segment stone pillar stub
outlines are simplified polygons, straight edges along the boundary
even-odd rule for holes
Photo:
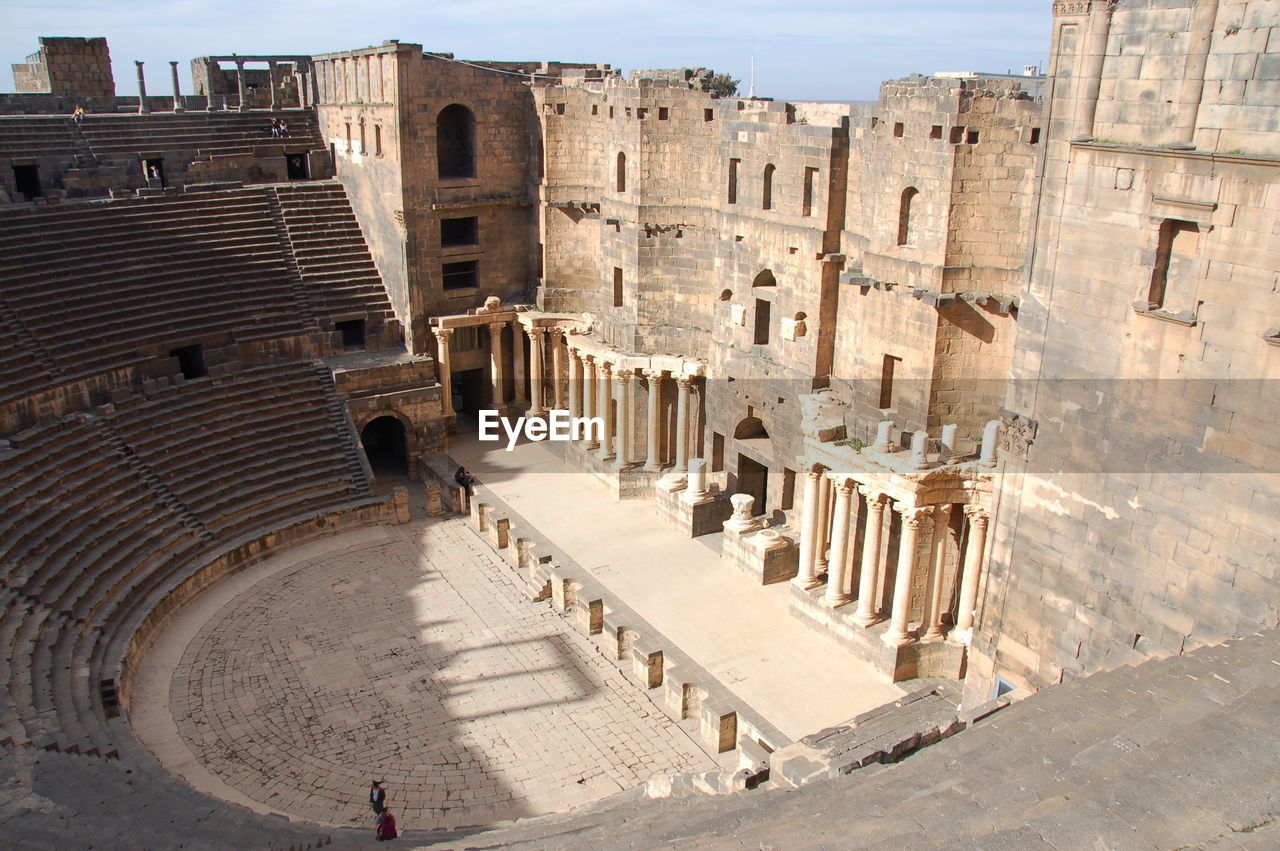
[[[180,83],[178,69],[179,61],[170,61],[173,92],[173,111],[176,113],[182,113],[186,110],[183,105],[180,87]]]
[[[144,62],[135,60],[138,87],[139,91],[139,114],[149,114],[151,111],[147,103],[147,97],[144,70]]]
[[[455,416],[455,412],[452,405],[450,339],[454,330],[450,328],[433,328],[433,332],[438,344],[438,351],[437,362],[439,366],[439,378],[442,388],[442,412],[445,417]]]

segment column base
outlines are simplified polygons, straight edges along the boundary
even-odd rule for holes
[[[939,630],[930,629],[920,636],[919,641],[926,643],[933,643],[945,640],[946,634]]]
[[[849,604],[853,602],[853,598],[845,594],[841,594],[834,596],[824,596],[823,600],[825,605],[831,608],[838,608]]]
[[[966,629],[954,629],[949,632],[946,639],[951,643],[966,646],[971,645],[973,630],[971,627]]]
[[[811,590],[822,586],[826,583],[818,577],[804,577],[798,576],[792,580],[793,585],[804,590]]]
[[[886,646],[893,647],[900,647],[912,644],[917,643],[917,637],[908,632],[900,633],[895,633],[890,631],[882,634],[881,639]]]
[[[885,619],[876,612],[865,614],[855,614],[853,620],[856,624],[864,628],[870,627],[883,621]]]

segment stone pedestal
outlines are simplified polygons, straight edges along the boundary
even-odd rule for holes
[[[687,488],[684,483],[663,478],[655,482],[653,490],[657,513],[660,518],[689,537],[696,537],[721,531],[731,512],[731,504],[710,489],[700,496],[686,495]]]
[[[798,548],[793,540],[784,536],[774,529],[752,529],[741,532],[731,527],[735,520],[731,519],[724,524],[725,532],[722,541],[722,559],[765,585],[788,580],[796,576],[798,565]]]

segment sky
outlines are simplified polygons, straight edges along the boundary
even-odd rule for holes
[[[742,80],[740,90],[746,93],[753,53],[757,95],[790,100],[875,100],[880,82],[914,73],[945,71],[1020,72],[1025,64],[1047,63],[1051,0],[979,0],[974,4],[943,0],[913,0],[909,3],[880,0],[742,0],[732,3],[595,0],[555,0],[535,3],[504,0],[277,0],[0,0],[0,91],[14,89],[8,66],[37,51],[39,36],[106,36],[119,95],[137,94],[134,60],[145,61],[149,95],[171,95],[168,60],[179,60],[184,93],[190,93],[189,59],[201,55],[252,54],[312,54],[365,47],[393,38],[466,59],[549,60],[608,63],[621,68],[709,67]]]

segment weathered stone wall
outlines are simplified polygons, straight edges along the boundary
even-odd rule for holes
[[[54,37],[39,37],[39,52],[28,57],[28,63],[12,65],[16,91],[20,93],[43,93],[73,97],[96,98],[114,98],[115,89],[106,38]]]
[[[465,312],[495,295],[509,302],[526,298],[534,273],[536,235],[532,191],[540,155],[532,97],[522,74],[479,68],[422,52],[421,45],[388,42],[379,47],[315,57],[321,116],[327,135],[338,154],[338,173],[353,196],[368,240],[391,291],[398,315],[406,326],[412,352],[430,351],[434,344],[425,324],[429,316]],[[452,103],[466,107],[475,119],[475,177],[440,177],[437,166],[437,118]],[[477,244],[441,248],[441,219],[477,218]],[[477,286],[445,289],[441,266],[476,261]],[[380,128],[383,154],[377,154],[376,128]],[[363,147],[359,130],[362,119],[366,128]]]
[[[1280,9],[1271,3],[1222,2],[1206,24],[1215,4],[1121,2],[1107,33],[1104,4],[1058,3],[1055,31],[1051,128],[1040,191],[1035,256],[1022,298],[1003,457],[1008,470],[1001,487],[987,595],[971,661],[970,694],[988,691],[997,675],[1037,687],[1153,655],[1166,655],[1275,624],[1280,617],[1280,563],[1276,519],[1280,514],[1275,417],[1280,408],[1280,347],[1266,339],[1280,324],[1277,234],[1280,223],[1280,185],[1273,159],[1213,150],[1215,143],[1271,149],[1280,90],[1252,76],[1243,89],[1267,109],[1206,110],[1221,94],[1206,83],[1204,103],[1164,104],[1164,94],[1189,94],[1157,81],[1195,69],[1196,22],[1211,30],[1209,64],[1224,67],[1218,52],[1254,43],[1260,53],[1231,60],[1233,68],[1265,69],[1276,56]],[[1082,105],[1078,51],[1087,42],[1100,57],[1112,100],[1098,103],[1096,128]],[[1209,150],[1171,150],[1173,129],[1192,112],[1217,116],[1220,138],[1197,121],[1195,142]],[[1169,220],[1185,223],[1192,233],[1162,262],[1159,236]],[[1162,299],[1151,285],[1163,273],[1168,285]],[[1272,33],[1265,54],[1257,32]]]

